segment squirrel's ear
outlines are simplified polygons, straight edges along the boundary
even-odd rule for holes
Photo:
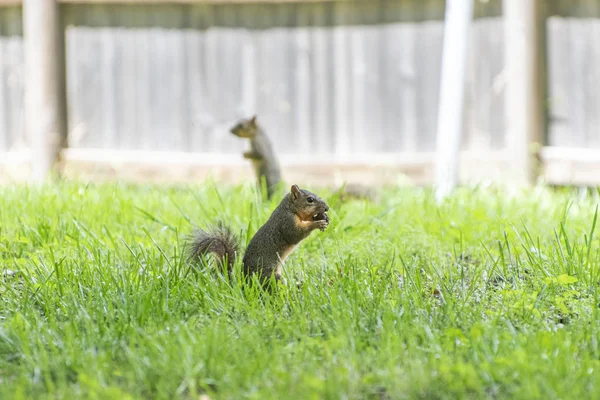
[[[250,120],[250,123],[254,125],[256,125],[256,120],[257,116],[255,115],[253,115]]]
[[[300,189],[297,185],[292,185],[291,188],[291,193],[294,199],[297,199],[300,195],[301,194]]]

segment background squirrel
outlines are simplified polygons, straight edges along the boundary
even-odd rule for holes
[[[266,183],[268,199],[271,199],[277,188],[280,182],[281,178],[280,166],[269,139],[261,127],[256,123],[256,115],[249,119],[244,119],[238,122],[231,130],[233,134],[241,138],[245,138],[250,139],[251,150],[243,153],[244,158],[251,160],[258,178],[259,185],[262,189],[262,182],[264,178]]]
[[[325,230],[330,222],[327,213],[329,207],[320,197],[306,190],[300,189],[297,185],[293,185],[290,191],[275,209],[268,220],[256,233],[250,241],[243,259],[243,271],[246,276],[257,274],[263,283],[273,275],[277,281],[281,280],[282,266],[286,259],[298,245],[304,239],[315,229]],[[228,227],[221,223],[209,231],[198,229],[192,235],[188,257],[192,262],[209,252],[217,256],[221,269],[226,263],[229,274],[234,264],[238,247],[238,238]]]

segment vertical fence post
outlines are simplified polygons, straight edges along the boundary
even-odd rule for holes
[[[507,133],[507,146],[512,155],[510,172],[513,183],[520,184],[532,184],[536,177],[536,166],[535,157],[536,147],[542,145],[544,120],[543,92],[546,74],[544,69],[545,62],[541,56],[543,50],[541,33],[543,28],[540,12],[541,8],[540,0],[503,0],[505,41],[505,57],[507,84],[505,99],[505,106]]]
[[[462,139],[464,103],[465,80],[470,23],[473,15],[473,0],[447,0],[444,27],[443,54],[441,70],[440,101],[438,112],[438,116],[436,152],[436,195],[438,199],[443,198],[451,192],[458,181],[460,148]]]
[[[23,0],[24,51],[25,65],[25,78],[24,83],[25,95],[24,110],[26,134],[30,143],[32,154],[31,176],[34,181],[39,182],[43,181],[52,170],[58,160],[61,149],[66,145],[67,132],[66,109],[64,32],[62,27],[59,4],[57,0]]]

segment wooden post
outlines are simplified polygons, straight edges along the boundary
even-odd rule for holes
[[[34,181],[39,182],[43,181],[52,170],[57,161],[61,150],[66,144],[67,133],[66,109],[64,34],[61,22],[59,5],[57,0],[23,0],[24,51],[25,65],[24,93],[25,99],[24,106],[25,128],[32,152],[31,176]]]
[[[436,195],[439,200],[451,192],[458,181],[460,148],[462,140],[465,80],[469,34],[469,30],[473,12],[473,0],[447,0],[444,28],[443,55],[441,72],[440,101],[438,112],[436,163]]]
[[[505,99],[505,106],[507,133],[507,146],[513,157],[512,167],[510,173],[514,184],[532,184],[537,176],[535,155],[542,144],[545,118],[543,97],[546,75],[544,69],[542,32],[544,19],[540,14],[541,0],[503,0],[504,15],[505,57],[507,84]]]

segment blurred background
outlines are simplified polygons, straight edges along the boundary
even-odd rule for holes
[[[58,33],[64,36],[64,56],[57,50],[51,56],[64,59],[66,126],[67,138],[59,165],[65,175],[92,179],[117,178],[160,181],[200,180],[208,176],[236,183],[254,175],[241,154],[248,144],[228,132],[238,119],[256,114],[281,160],[286,180],[303,179],[305,183],[412,183],[422,185],[433,184],[446,2],[442,0],[296,0],[246,1],[70,0],[59,2]],[[541,84],[531,85],[542,107],[530,151],[539,163],[537,176],[552,184],[594,185],[600,181],[600,0],[518,0],[535,3],[535,16],[528,22],[536,31],[535,40],[527,42],[527,51],[540,61],[533,66]],[[475,0],[468,41],[459,179],[463,182],[500,179],[514,161],[509,129],[507,60],[511,57],[502,0]],[[39,117],[24,112],[26,81],[23,3],[17,0],[0,0],[0,179],[7,181],[26,179],[32,160],[32,140],[25,122]]]

